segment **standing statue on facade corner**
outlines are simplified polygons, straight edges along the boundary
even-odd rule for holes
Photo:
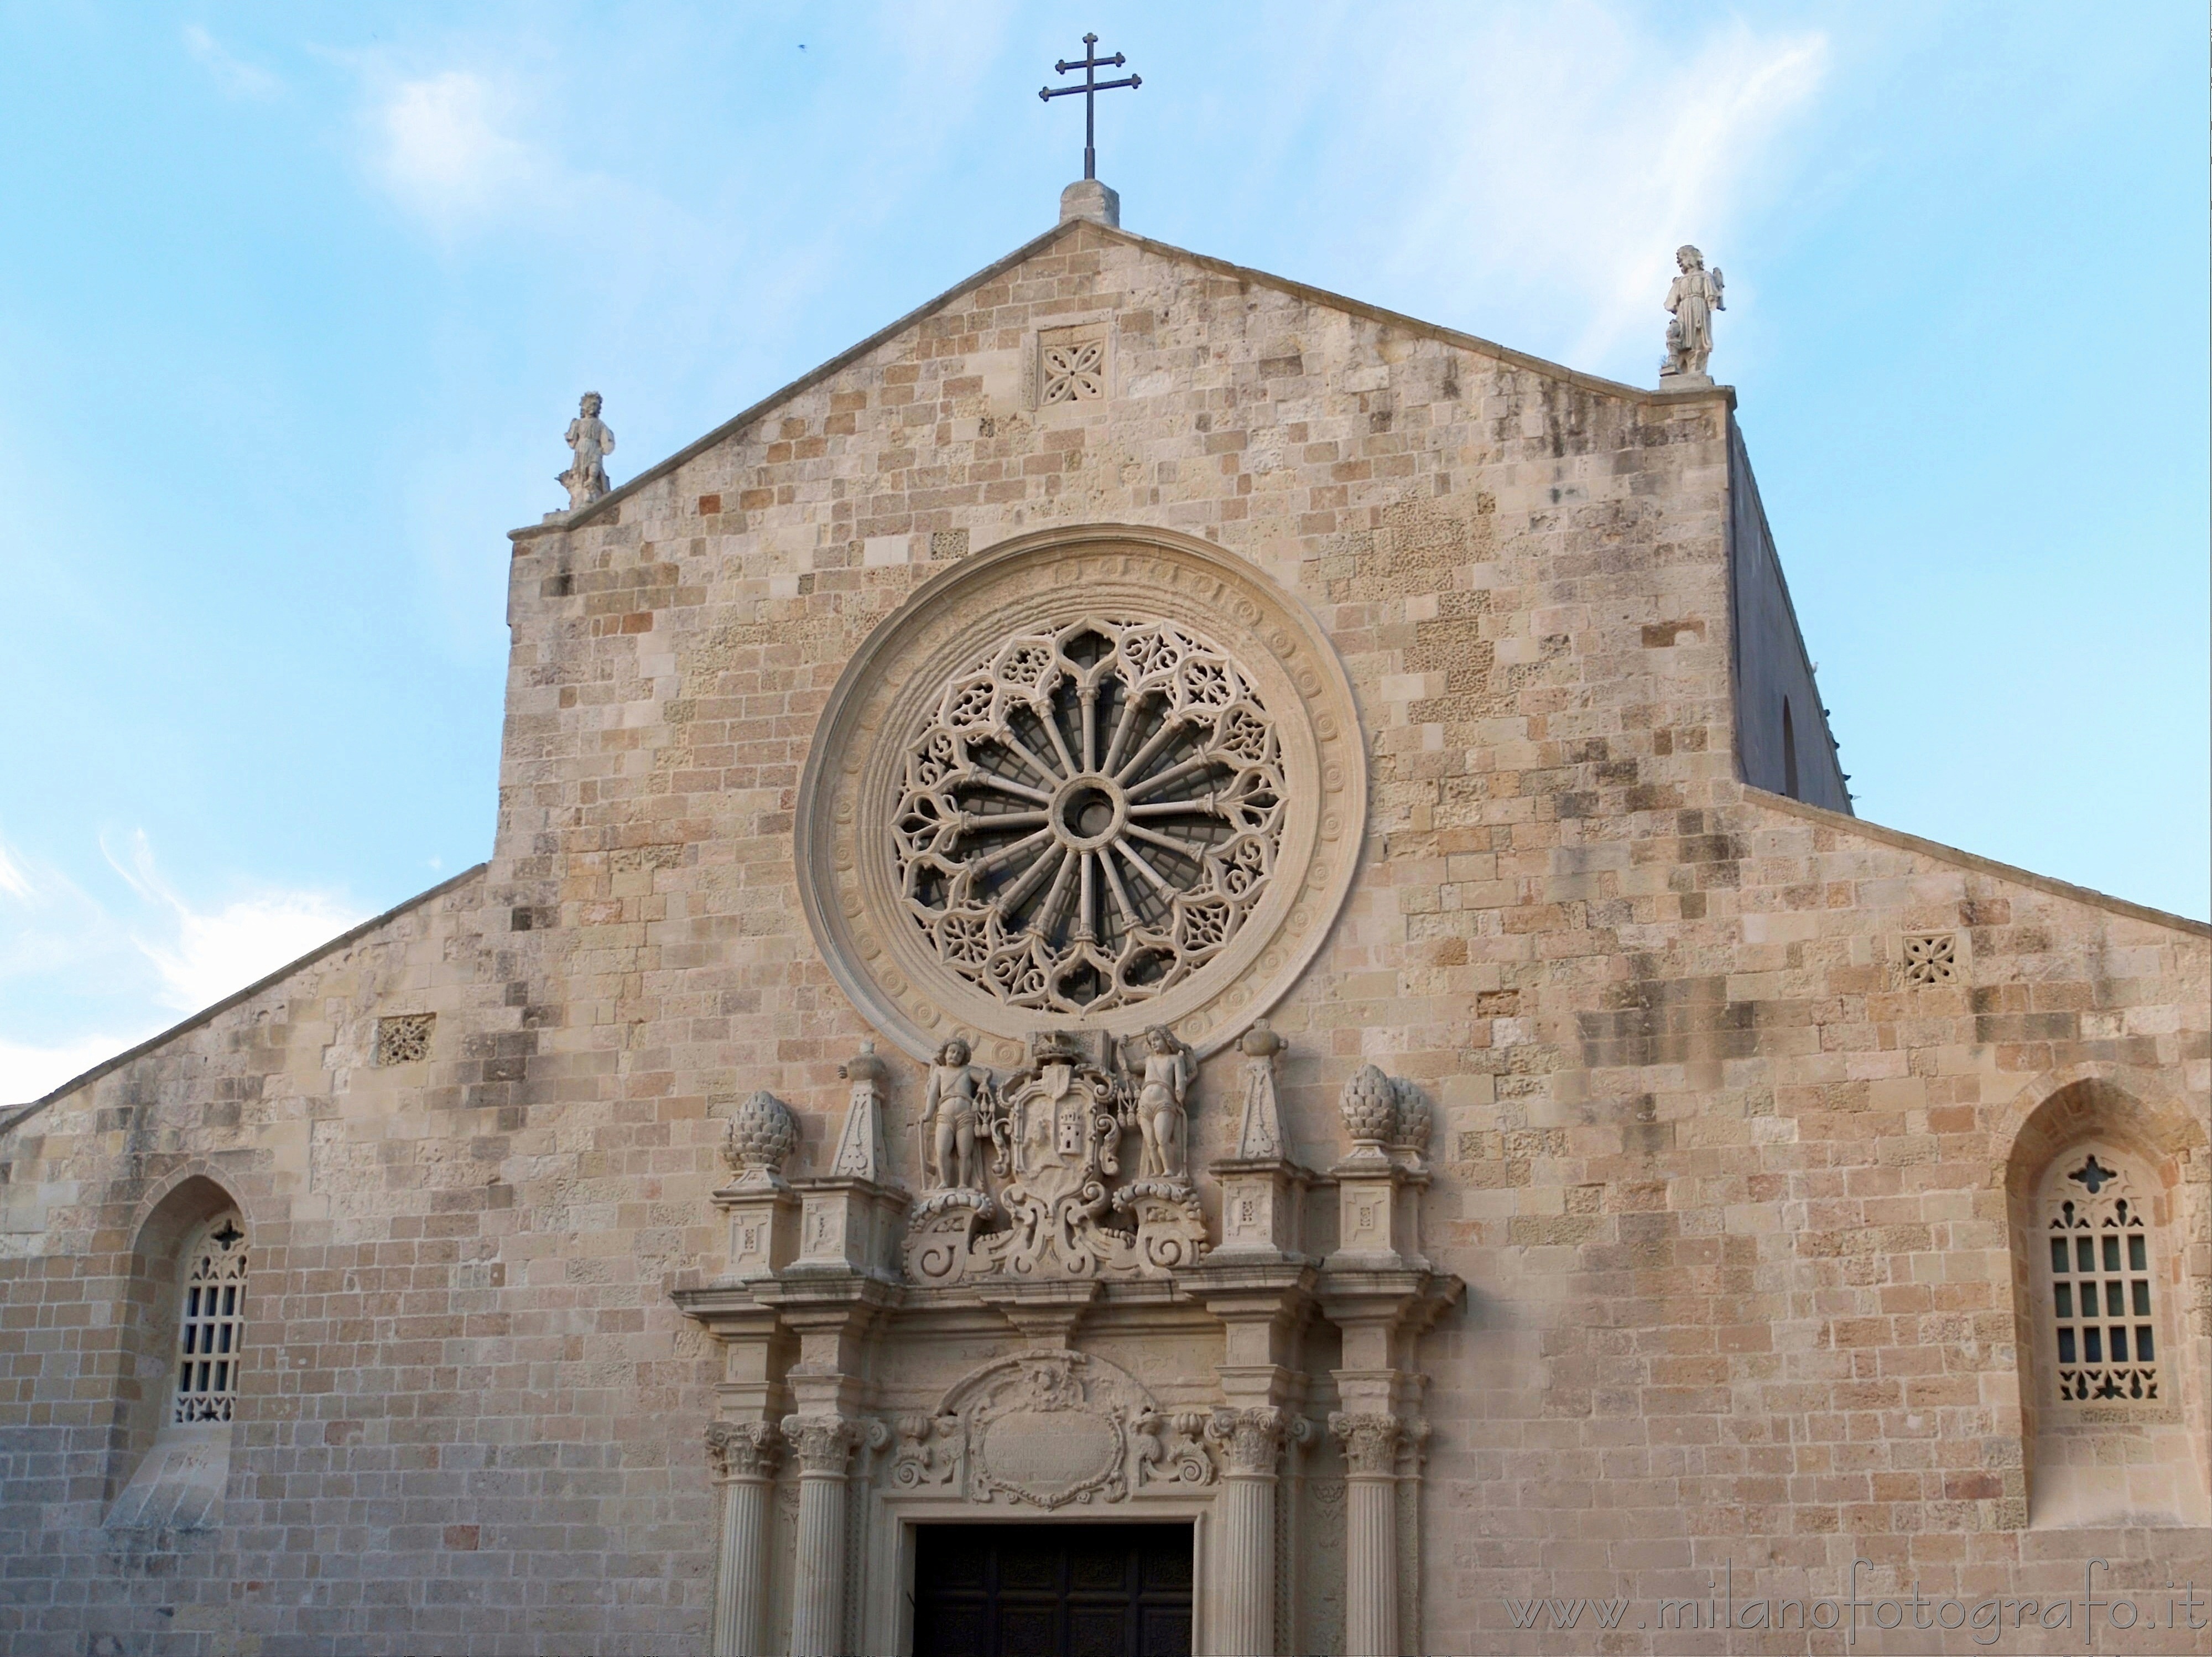
[[[1155,1026],[1146,1032],[1146,1056],[1138,1093],[1138,1116],[1143,1146],[1139,1176],[1178,1179],[1185,1177],[1188,1132],[1187,1093],[1196,1070],[1194,1054],[1165,1026]]]
[[[1672,317],[1666,335],[1667,356],[1661,367],[1662,380],[1678,377],[1705,378],[1713,344],[1711,314],[1723,308],[1723,276],[1719,269],[1706,270],[1702,253],[1695,246],[1683,245],[1675,253],[1679,273],[1671,284],[1664,302]]]
[[[556,478],[569,490],[569,509],[574,511],[596,502],[609,493],[610,485],[604,461],[617,446],[614,434],[599,418],[603,399],[595,392],[586,392],[580,399],[579,416],[569,423],[564,439],[574,456],[571,467]]]
[[[972,1050],[964,1039],[956,1037],[945,1042],[931,1070],[925,1097],[922,1121],[925,1158],[933,1148],[934,1157],[925,1167],[925,1175],[939,1189],[980,1190],[979,1129],[983,1104],[995,1086],[990,1070],[971,1063]]]

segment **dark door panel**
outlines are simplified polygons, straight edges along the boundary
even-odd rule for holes
[[[1024,1525],[926,1526],[916,1534],[914,1657],[1189,1657],[1194,1534],[1189,1525],[1058,1524],[1044,1521]]]

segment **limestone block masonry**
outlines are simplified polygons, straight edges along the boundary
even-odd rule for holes
[[[963,1520],[1190,1522],[1197,1651],[1360,1654],[1589,1649],[1527,1603],[1627,1602],[1607,1650],[1702,1649],[1836,1650],[1790,1608],[1829,1599],[2007,1602],[2002,1650],[2081,1650],[2085,1578],[2138,1608],[2127,1651],[2201,1651],[2166,1585],[2210,1587],[2212,930],[1854,819],[1725,387],[1644,392],[1123,232],[1106,198],[626,484],[514,536],[506,729],[491,860],[0,1123],[0,1643],[11,1652],[902,1652],[917,1526]],[[191,1264],[227,1224],[247,1251],[228,1421],[173,1419]],[[1885,1630],[1869,1614],[1856,1649],[1978,1651],[1973,1627]],[[950,1226],[964,1252],[951,1279],[918,1278],[911,1245]],[[1765,1632],[1711,1628],[1720,1587]]]

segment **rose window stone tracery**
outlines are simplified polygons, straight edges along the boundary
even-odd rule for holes
[[[935,955],[967,981],[1009,1006],[1064,1013],[1099,1012],[1152,998],[1188,977],[1228,945],[1268,886],[1280,848],[1287,793],[1276,724],[1249,678],[1226,651],[1200,635],[1164,620],[1090,619],[1048,632],[1020,633],[948,680],[905,752],[903,785],[890,831],[903,905]]]
[[[1328,635],[1291,592],[1241,554],[1168,530],[1127,525],[1053,526],[974,551],[926,582],[879,621],[848,661],[819,716],[793,804],[799,894],[825,968],[855,1007],[911,1057],[928,1063],[956,1036],[987,1066],[1015,1066],[1040,1028],[1127,1039],[1162,1025],[1202,1058],[1235,1039],[1293,984],[1322,947],[1355,878],[1364,819],[1367,762],[1355,698]]]

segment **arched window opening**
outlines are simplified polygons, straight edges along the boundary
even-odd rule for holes
[[[2203,1130],[2177,1107],[2148,1106],[2115,1082],[2087,1076],[2051,1092],[2022,1121],[2008,1156],[2007,1186],[2019,1361],[2022,1490],[2032,1528],[2203,1526],[2212,1515],[2211,1459],[2199,1404],[2205,1377],[2184,1324],[2195,1273],[2185,1240],[2202,1224],[2205,1191],[2191,1167],[2202,1158]]]
[[[134,1313],[125,1336],[110,1466],[114,1498],[101,1524],[108,1532],[160,1532],[172,1538],[220,1527],[248,1336],[246,1316],[250,1247],[242,1213],[229,1193],[210,1179],[195,1175],[167,1194],[142,1224],[128,1295]]]
[[[2148,1402],[2160,1398],[2152,1234],[2136,1184],[2111,1155],[2094,1149],[2062,1159],[2046,1190],[2045,1225],[2049,1276],[2050,1345],[2059,1401],[2077,1403]]]
[[[1782,738],[1784,771],[1784,794],[1793,799],[1801,798],[1796,745],[1792,713],[1787,696],[1783,698],[1782,720]]]
[[[242,1314],[248,1252],[234,1214],[210,1226],[188,1255],[179,1321],[178,1363],[171,1422],[179,1425],[231,1421],[234,1407],[237,1374],[243,1334]]]

